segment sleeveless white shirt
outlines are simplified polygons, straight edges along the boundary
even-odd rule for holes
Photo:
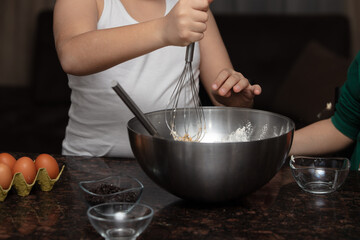
[[[158,110],[165,109],[177,82],[185,65],[185,47],[168,46],[154,51],[150,53],[130,60],[98,73],[85,76],[76,76],[68,74],[69,86],[71,90],[71,105],[69,111],[69,119],[63,144],[62,155],[102,156],[133,157],[128,138],[127,123],[134,116],[111,87],[111,82],[116,79],[144,113]],[[104,0],[104,8],[97,25],[98,30],[139,23],[127,13],[120,0]],[[199,74],[200,54],[198,44],[196,42],[192,66],[195,78],[199,84]],[[178,0],[166,0],[166,15],[173,7]],[[188,92],[187,96],[192,96]]]

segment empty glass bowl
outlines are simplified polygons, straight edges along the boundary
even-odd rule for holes
[[[105,203],[98,205],[90,207],[87,212],[87,215],[92,225],[100,235],[106,239],[136,239],[147,227],[151,221],[153,216],[154,212],[152,208],[146,205],[142,204],[123,203],[117,202],[111,203]]]
[[[293,176],[297,183],[304,191],[309,192],[315,194],[325,194],[333,192],[337,190],[344,182],[348,175],[350,166],[350,162],[348,158],[326,157],[315,157],[295,156],[291,156],[290,162],[290,166]]]
[[[143,186],[141,182],[135,178],[127,176],[109,176],[109,177],[97,180],[87,181],[81,181],[79,184],[81,191],[82,189],[83,196],[89,206],[97,205],[102,203],[113,202],[119,202],[138,203],[140,199],[143,190]]]

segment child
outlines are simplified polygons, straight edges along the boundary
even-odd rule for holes
[[[359,146],[360,132],[360,52],[359,52],[348,69],[348,74],[347,79],[341,89],[340,97],[336,106],[334,115],[330,118],[312,124],[296,131],[295,134],[290,154],[295,155],[316,155],[332,153],[342,150],[348,147],[353,143],[356,142],[355,148],[351,158],[351,170],[358,170],[360,162],[360,144]]]
[[[260,85],[253,85],[240,73],[234,70],[209,7],[211,0],[67,0],[57,0],[54,11],[54,35],[57,52],[63,69],[68,75],[72,103],[69,112],[69,120],[63,145],[63,155],[113,156],[128,157],[133,156],[130,148],[126,126],[127,122],[133,115],[111,88],[111,82],[116,79],[144,113],[166,108],[167,103],[185,64],[185,47],[195,41],[195,50],[192,65],[195,79],[198,85],[200,77],[214,105],[220,105],[244,107],[251,107],[255,96],[261,93]]]

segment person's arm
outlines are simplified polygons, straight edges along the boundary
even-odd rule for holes
[[[330,118],[328,119],[322,120],[309,125],[305,127],[295,131],[292,146],[289,155],[320,155],[327,154],[339,151],[345,148],[353,143],[353,140],[344,135],[337,129],[335,128]]]
[[[191,42],[198,41],[203,38],[203,33],[206,28],[206,22],[208,18],[207,12],[209,5],[209,0],[180,0],[167,16],[132,25],[101,30],[97,30],[97,22],[99,17],[99,13],[96,0],[57,0],[54,11],[54,35],[56,47],[59,59],[65,72],[75,75],[85,75],[98,72],[109,68],[123,62],[153,51],[162,47],[171,45],[186,46]]]
[[[248,80],[240,73],[234,70],[227,51],[214,18],[214,17],[209,9],[209,19],[207,23],[207,29],[204,37],[200,42],[201,61],[200,66],[200,76],[203,84],[214,105],[238,106],[243,107],[251,107],[253,104],[253,99],[255,95],[259,95],[261,92],[261,87],[258,85],[251,85]]]

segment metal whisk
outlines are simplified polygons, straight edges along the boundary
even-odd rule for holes
[[[200,142],[206,131],[206,126],[204,114],[198,94],[197,84],[194,78],[192,68],[192,64],[194,48],[194,43],[192,43],[186,47],[185,66],[167,105],[165,117],[166,123],[174,140]]]

